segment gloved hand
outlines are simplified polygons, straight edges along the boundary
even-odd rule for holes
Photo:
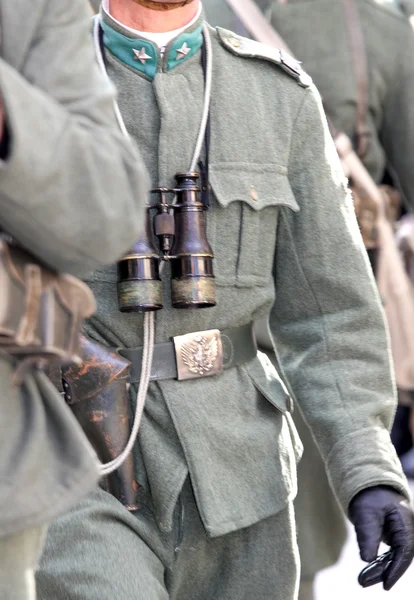
[[[349,516],[355,528],[361,557],[366,562],[373,563],[361,572],[358,581],[364,588],[382,582],[385,590],[389,591],[409,567],[414,557],[414,513],[407,500],[392,488],[384,486],[378,486],[363,490],[356,495],[350,503]],[[378,559],[378,550],[381,540],[391,547],[391,551]]]

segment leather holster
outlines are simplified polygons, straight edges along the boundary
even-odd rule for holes
[[[130,363],[115,352],[82,336],[80,337],[82,364],[62,368],[62,379],[65,398],[101,461],[107,463],[118,457],[127,445],[131,430],[131,407],[128,390]],[[133,450],[120,468],[105,478],[102,483],[102,487],[121,502],[129,510],[136,510],[138,487],[135,477],[135,463]]]

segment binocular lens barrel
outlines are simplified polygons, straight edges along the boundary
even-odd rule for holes
[[[206,215],[207,207],[199,200],[198,173],[184,173],[176,175],[177,189],[158,188],[152,192],[162,195],[160,204],[150,207],[159,211],[154,220],[154,228],[160,244],[160,252],[155,244],[152,218],[148,207],[145,231],[133,248],[118,263],[118,294],[120,312],[142,312],[162,309],[162,285],[159,266],[161,258],[160,253],[171,263],[172,282],[171,283],[173,308],[200,308],[216,306],[213,266],[214,255],[207,239],[206,230]],[[166,203],[166,193],[175,193],[177,201],[173,206]]]
[[[120,312],[140,312],[155,311],[163,308],[162,297],[162,283],[159,271],[159,258],[155,243],[148,209],[144,233],[132,249],[118,263],[118,300]]]
[[[159,265],[158,258],[136,257],[131,256],[121,260],[118,264],[118,296],[119,308],[121,312],[143,312],[159,310],[163,307],[162,300],[162,283],[159,274]]]
[[[215,283],[213,271],[213,264],[214,254],[208,242],[206,230],[206,215],[207,207],[199,200],[198,173],[184,173],[176,175],[177,185],[177,202],[175,206],[175,227],[176,231],[175,242],[171,250],[172,288],[172,303],[175,308],[202,308],[215,306]]]
[[[205,256],[182,256],[172,260],[172,303],[175,308],[202,308],[215,306],[216,302],[215,297],[215,282],[213,272],[213,261],[211,257]]]

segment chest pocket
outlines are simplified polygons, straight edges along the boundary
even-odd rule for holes
[[[215,254],[215,267],[216,285],[221,286],[251,287],[267,285],[271,276],[277,231],[278,218],[281,208],[298,212],[299,208],[289,184],[286,167],[274,164],[225,163],[218,165],[212,164],[210,168],[210,182],[213,192],[211,212],[208,216],[209,224],[209,240]]]

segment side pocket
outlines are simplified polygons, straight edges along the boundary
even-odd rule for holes
[[[296,463],[297,465],[303,456],[304,448],[297,429],[292,417],[291,414],[286,414],[285,417],[286,417],[290,435],[295,457]]]
[[[284,414],[292,412],[293,404],[287,389],[277,372],[273,364],[265,353],[258,351],[256,358],[244,366],[253,382],[255,386],[268,401],[277,409]]]
[[[303,446],[291,415],[293,408],[293,402],[286,387],[278,374],[276,369],[269,358],[265,353],[258,351],[257,356],[253,361],[244,366],[253,383],[267,401],[283,414],[286,420],[293,449],[296,465],[300,460],[303,453]]]

